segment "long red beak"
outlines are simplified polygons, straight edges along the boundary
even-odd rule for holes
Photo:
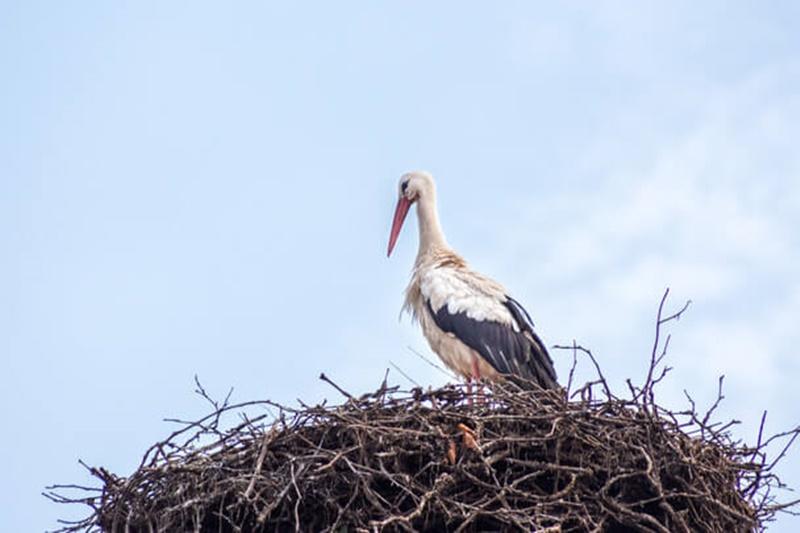
[[[399,199],[396,207],[388,246],[387,257],[390,256],[395,245],[405,219],[409,210],[411,203],[405,196],[401,196]]]

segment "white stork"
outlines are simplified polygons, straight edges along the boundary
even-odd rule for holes
[[[507,376],[517,376],[547,389],[558,387],[552,361],[543,343],[533,330],[533,324],[527,312],[500,284],[469,268],[464,259],[452,250],[445,240],[438,218],[435,185],[432,177],[428,172],[416,171],[402,175],[399,185],[399,196],[389,240],[387,256],[391,255],[406,216],[412,204],[416,204],[419,226],[419,247],[411,281],[406,291],[404,310],[409,310],[415,320],[419,321],[423,332],[432,349],[450,369],[466,379],[467,383],[484,378],[495,381]]]

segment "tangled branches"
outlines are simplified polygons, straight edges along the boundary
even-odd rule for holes
[[[88,468],[102,483],[102,487],[53,486],[47,496],[62,503],[89,505],[92,514],[80,522],[63,524],[61,531],[377,531],[416,530],[461,531],[506,530],[569,531],[747,531],[761,528],[780,510],[794,504],[777,504],[771,492],[781,484],[772,471],[776,461],[767,462],[765,448],[772,441],[760,435],[752,448],[731,439],[728,425],[712,424],[709,413],[667,411],[655,404],[652,388],[666,372],[658,369],[660,349],[657,342],[648,375],[641,389],[630,385],[630,398],[615,397],[603,377],[574,391],[529,390],[510,383],[493,385],[483,401],[470,401],[461,385],[403,391],[384,383],[376,392],[357,397],[340,390],[348,398],[343,405],[287,407],[267,401],[230,405],[226,398],[207,418],[189,423],[147,451],[139,468],[126,479],[99,468]],[[778,435],[788,441],[778,461],[800,430]],[[223,417],[239,413],[239,422],[225,428]],[[590,351],[570,346],[574,356]],[[247,410],[261,409],[259,416],[246,416]],[[272,409],[276,419],[266,423]]]

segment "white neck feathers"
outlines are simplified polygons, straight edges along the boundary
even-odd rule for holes
[[[449,248],[441,227],[436,206],[436,199],[434,190],[432,188],[428,193],[420,197],[417,203],[417,211],[419,231],[419,248],[417,258],[418,261],[430,252]]]

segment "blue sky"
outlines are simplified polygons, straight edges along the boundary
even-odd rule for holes
[[[419,332],[398,315],[417,241],[412,219],[390,261],[384,255],[398,178],[406,170],[425,167],[438,178],[442,223],[450,241],[477,268],[499,279],[526,305],[548,344],[580,342],[593,349],[613,382],[643,376],[658,298],[670,285],[675,307],[690,297],[695,303],[674,330],[669,363],[676,368],[662,391],[662,401],[679,408],[685,388],[702,403],[712,400],[718,375],[726,374],[727,398],[721,415],[743,420],[736,434],[753,440],[761,410],[769,409],[768,430],[785,429],[799,421],[800,221],[800,36],[800,4],[793,2],[642,2],[368,3],[65,2],[0,2],[0,245],[4,251],[0,271],[0,371],[0,411],[5,429],[0,454],[9,459],[0,488],[0,531],[43,530],[69,514],[38,495],[47,483],[88,481],[77,459],[127,475],[149,445],[171,429],[161,418],[199,416],[206,408],[192,393],[195,373],[217,397],[233,386],[235,399],[315,400],[336,395],[316,378],[323,370],[352,392],[375,388],[391,361],[423,385],[447,380],[408,350],[429,351]],[[800,454],[795,450],[782,467],[785,480],[800,487]],[[773,531],[793,531],[799,519],[782,516]],[[566,376],[569,357],[556,355],[558,371]]]

